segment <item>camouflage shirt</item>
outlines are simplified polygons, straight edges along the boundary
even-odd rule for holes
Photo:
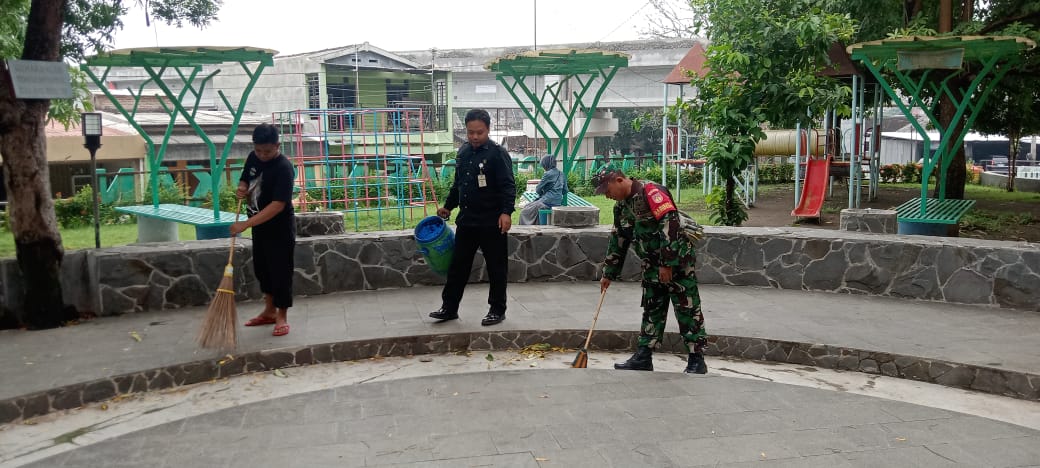
[[[618,280],[630,245],[642,260],[643,280],[648,281],[658,281],[659,267],[664,266],[677,267],[692,262],[694,255],[694,245],[686,236],[682,235],[679,215],[670,195],[666,188],[648,181],[633,180],[630,196],[624,200],[616,202],[614,209],[614,223],[609,242],[604,265],[604,276],[611,280]],[[673,275],[679,274],[682,269],[674,269]]]

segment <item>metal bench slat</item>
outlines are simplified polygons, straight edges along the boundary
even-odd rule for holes
[[[139,216],[143,216],[199,226],[214,226],[229,225],[233,223],[236,217],[235,213],[220,211],[220,219],[214,219],[213,213],[211,209],[193,207],[171,204],[162,204],[157,207],[152,205],[138,205],[115,207],[116,211]]]
[[[949,200],[927,199],[925,203],[925,209],[922,215],[921,210],[921,199],[912,199],[896,207],[898,221],[933,223],[956,224],[962,216],[974,206],[975,200]]]
[[[564,206],[586,206],[590,207],[595,206],[586,200],[577,195],[570,191],[567,195],[567,204]],[[525,201],[529,202],[533,201],[537,198],[537,194],[533,192],[524,192],[521,196]]]

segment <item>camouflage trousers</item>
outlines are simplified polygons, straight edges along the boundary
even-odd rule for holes
[[[655,281],[642,281],[643,293],[641,304],[644,309],[638,345],[655,349],[662,340],[665,330],[669,301],[673,306],[675,315],[686,352],[701,352],[707,343],[702,311],[696,276],[691,273],[672,278],[673,282],[665,284]]]

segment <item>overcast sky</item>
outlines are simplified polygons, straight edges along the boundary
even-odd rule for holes
[[[537,22],[537,44],[550,44],[638,39],[653,8],[644,0],[518,0],[509,1],[411,0],[374,1],[337,0],[225,0],[216,22],[202,30],[187,26],[180,29],[163,25],[145,26],[143,10],[134,9],[124,18],[125,28],[114,35],[114,48],[169,46],[248,46],[274,49],[283,54],[299,53],[364,42],[391,51],[528,45],[534,43]]]

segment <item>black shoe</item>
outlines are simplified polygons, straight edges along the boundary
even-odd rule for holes
[[[429,316],[430,317],[437,320],[441,322],[455,320],[459,318],[457,311],[448,310],[443,307],[435,311],[430,313]]]
[[[683,373],[700,374],[707,374],[707,367],[702,354],[700,353],[690,353],[688,359],[688,364]]]
[[[640,346],[631,358],[624,362],[614,364],[614,368],[620,370],[630,370],[653,371],[652,354],[652,350],[644,346]]]
[[[482,319],[481,324],[484,326],[494,325],[500,323],[505,320],[505,313],[501,312],[489,311],[487,315]]]

